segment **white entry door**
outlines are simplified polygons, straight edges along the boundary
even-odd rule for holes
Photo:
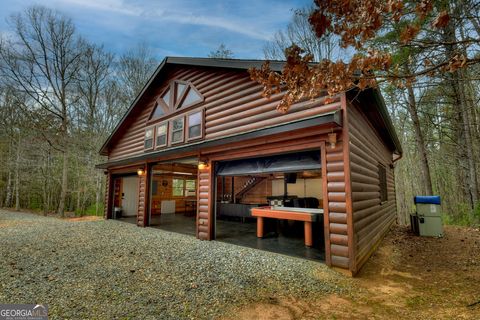
[[[122,180],[123,185],[122,196],[122,216],[136,216],[138,207],[138,187],[139,181],[137,176],[132,176],[130,177],[124,177]]]

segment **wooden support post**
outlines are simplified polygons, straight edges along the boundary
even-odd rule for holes
[[[312,226],[312,222],[310,221],[305,221],[304,224],[304,229],[305,245],[309,247],[313,246]]]
[[[257,237],[259,238],[263,238],[263,236],[264,222],[263,217],[257,217]]]

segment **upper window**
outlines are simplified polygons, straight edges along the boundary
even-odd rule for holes
[[[174,83],[175,93],[176,91],[175,100],[175,104],[176,106],[183,96],[185,92],[186,86],[186,84],[175,81]],[[178,109],[178,106],[177,107]]]
[[[172,144],[176,143],[183,142],[184,138],[184,117],[182,117],[172,120],[172,124],[171,129],[172,132],[171,137],[171,142]]]
[[[154,132],[153,126],[152,128],[148,128],[145,130],[144,143],[144,148],[147,149],[152,149],[153,147],[153,130]]]
[[[164,107],[161,105],[157,103],[154,108],[154,110],[151,116],[151,120],[152,119],[158,118],[166,114]]]
[[[163,123],[159,125],[158,124],[156,131],[156,145],[157,149],[159,147],[166,146],[167,144],[167,128],[168,124],[167,123]]]
[[[203,101],[204,99],[202,95],[194,87],[191,83],[177,80],[171,82],[167,89],[163,92],[157,100],[157,103],[154,108],[149,119],[150,120],[159,118],[169,113],[173,113],[177,110],[195,105]]]
[[[202,136],[202,131],[203,113],[204,112],[200,111],[198,112],[192,113],[188,115],[188,139],[192,139],[199,138]]]
[[[191,85],[188,89],[187,87],[184,97],[179,106],[180,107],[186,107],[191,106],[203,101],[203,99],[199,92],[192,86]]]
[[[378,164],[379,185],[380,187],[380,201],[383,202],[387,201],[388,199],[387,181],[386,170],[385,166],[381,164]]]
[[[170,104],[170,90],[171,92],[170,86],[164,93],[162,96],[162,100],[165,105],[169,106]]]

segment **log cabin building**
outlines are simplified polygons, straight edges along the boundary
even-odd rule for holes
[[[105,218],[130,221],[141,227],[150,226],[191,235],[203,240],[218,240],[323,261],[328,265],[355,275],[366,261],[395,220],[396,208],[393,163],[400,158],[402,150],[381,96],[377,89],[344,92],[325,104],[325,97],[295,103],[285,115],[275,109],[282,95],[276,94],[268,99],[262,96],[263,87],[250,79],[248,68],[261,66],[264,61],[250,60],[166,57],[162,62],[102,147],[100,153],[109,159],[99,166],[107,175]],[[271,69],[281,72],[283,62],[271,62]]]

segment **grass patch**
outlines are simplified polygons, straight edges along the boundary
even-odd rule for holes
[[[452,212],[444,212],[443,216],[443,220],[444,224],[449,225],[464,226],[468,226],[472,227],[480,225],[480,203],[479,201],[473,210],[465,203],[458,205],[454,213]]]
[[[96,204],[93,204],[88,207],[82,212],[79,209],[75,210],[75,216],[102,216],[104,213],[104,205],[103,203],[99,203],[98,206],[98,215],[96,212],[97,208]]]
[[[406,303],[407,307],[412,308],[417,308],[427,303],[427,299],[425,297],[421,296],[414,296],[406,299]]]

